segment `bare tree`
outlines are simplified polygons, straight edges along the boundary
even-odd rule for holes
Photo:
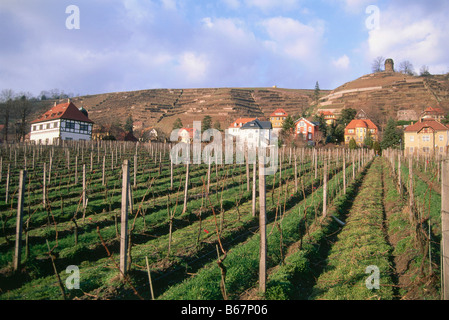
[[[14,107],[14,111],[20,120],[17,124],[18,125],[17,132],[17,141],[24,141],[27,130],[27,117],[31,112],[32,106],[30,100],[32,99],[32,95],[29,93],[20,93],[18,98],[14,102],[15,106]]]
[[[0,107],[4,120],[4,133],[3,131],[4,137],[4,141],[7,142],[8,138],[9,125],[10,115],[11,109],[12,111],[14,93],[12,89],[3,89],[0,95]]]
[[[399,72],[410,75],[415,75],[415,73],[413,65],[410,61],[406,60],[404,61],[402,61],[399,65]]]
[[[425,65],[423,65],[420,69],[420,76],[429,76],[432,74],[429,71],[429,67]]]
[[[381,56],[379,56],[375,58],[372,63],[372,72],[374,73],[378,72],[382,72],[383,71],[383,67],[385,62],[385,58]]]

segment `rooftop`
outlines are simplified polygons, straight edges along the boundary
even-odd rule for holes
[[[42,115],[30,123],[35,123],[53,120],[60,119],[74,120],[79,121],[93,123],[93,121],[91,120],[81,111],[69,100],[69,102],[56,105]]]
[[[435,131],[444,131],[449,130],[449,127],[446,126],[439,122],[435,120],[425,120],[417,122],[415,124],[407,126],[405,130],[405,132],[418,132],[420,131],[424,128],[430,128],[434,130]]]

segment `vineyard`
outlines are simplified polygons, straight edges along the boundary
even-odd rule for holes
[[[385,299],[441,299],[441,158],[405,158],[397,151],[387,149],[381,157],[367,150],[279,148],[279,164],[276,174],[265,176],[266,250],[266,292],[259,291],[259,250],[261,239],[259,225],[260,196],[258,168],[251,164],[207,164],[173,165],[170,160],[170,146],[166,144],[143,144],[104,141],[100,142],[69,142],[61,146],[1,145],[0,152],[0,300],[108,299],[215,300],[219,299],[248,300]],[[73,281],[73,270],[78,270],[79,279]],[[124,209],[127,215],[126,224],[122,223]]]

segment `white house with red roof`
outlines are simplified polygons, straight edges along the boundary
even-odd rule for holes
[[[228,134],[235,136],[239,135],[240,131],[240,128],[242,128],[242,126],[249,122],[256,120],[256,118],[239,118],[231,124],[228,128]]]
[[[200,141],[201,141],[201,133],[195,128],[181,128],[178,133],[178,137],[180,137],[181,142],[184,142],[188,144],[192,143],[195,138]]]
[[[84,109],[78,109],[69,99],[68,102],[55,105],[53,107],[38,118],[31,122],[30,141],[33,141],[37,144],[47,144],[45,145],[58,144],[60,140],[91,141],[92,133],[93,121],[88,118],[88,112]]]

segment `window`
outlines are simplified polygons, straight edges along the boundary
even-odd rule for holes
[[[65,139],[66,141],[70,141],[74,139],[70,137],[66,137]]]
[[[58,122],[55,122],[54,124],[54,128],[58,128]]]
[[[414,142],[414,136],[410,136],[410,142]]]
[[[73,122],[66,122],[65,126],[67,130],[68,129],[75,129],[75,123]]]
[[[353,134],[354,132],[354,130],[353,129],[349,129],[348,132],[348,133]]]
[[[312,135],[310,132],[308,135],[308,140],[312,140]]]
[[[423,135],[422,140],[424,142],[429,142],[430,140],[430,136],[428,135]]]
[[[40,125],[39,128],[39,130],[43,130],[43,125]]]
[[[36,131],[37,130],[37,126],[33,126],[33,131]]]
[[[46,129],[50,129],[50,123],[47,123],[46,125]]]
[[[414,147],[410,147],[410,152],[411,154],[414,153]]]
[[[310,127],[312,126],[308,127],[308,132],[312,132],[312,127]]]
[[[423,152],[425,153],[429,153],[430,152],[430,148],[428,147],[423,147]]]
[[[89,126],[85,124],[80,124],[80,131],[88,131],[88,128]]]
[[[444,148],[442,147],[440,147],[440,153],[443,153],[444,152]]]
[[[439,135],[439,141],[444,141],[444,136],[443,135]]]

